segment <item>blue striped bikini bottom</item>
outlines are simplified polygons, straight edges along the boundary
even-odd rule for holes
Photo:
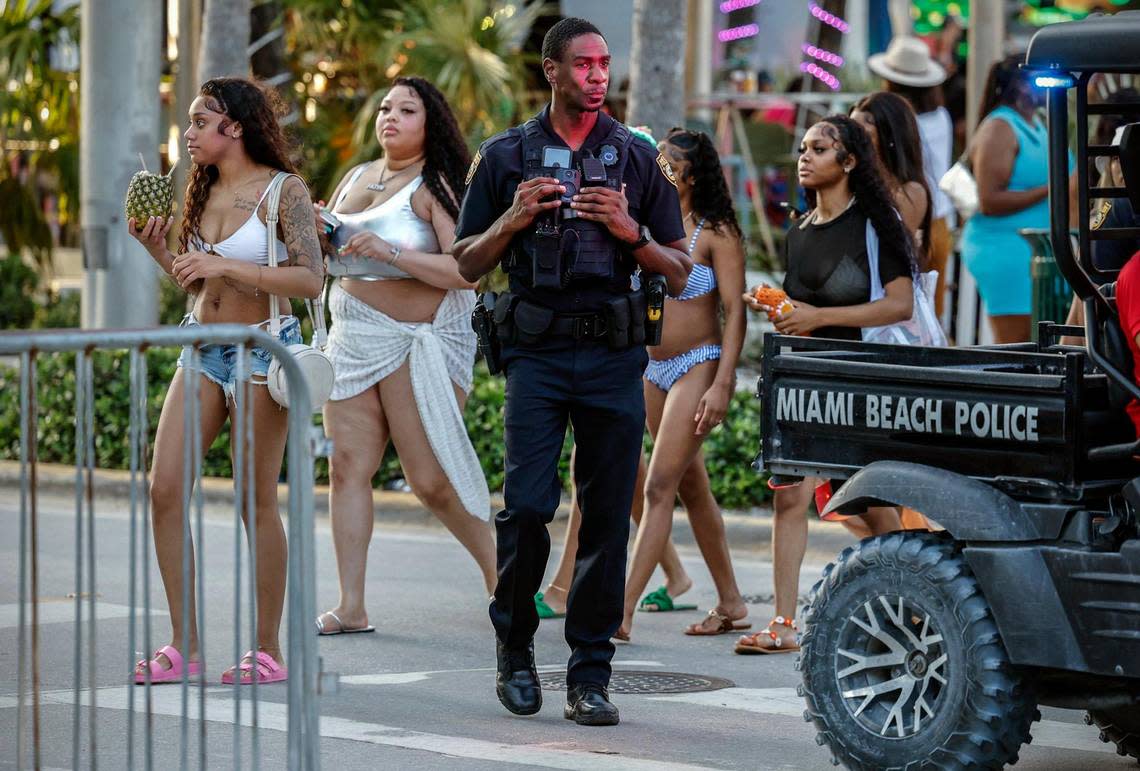
[[[700,346],[668,359],[662,360],[650,360],[644,374],[645,379],[667,393],[675,383],[690,370],[697,365],[712,360],[719,360],[721,356],[721,346],[714,344]]]

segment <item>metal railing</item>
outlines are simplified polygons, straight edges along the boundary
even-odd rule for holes
[[[156,733],[165,746],[174,747],[169,718],[178,717],[178,767],[191,766],[191,722],[196,720],[197,767],[241,766],[244,756],[255,769],[259,767],[261,713],[273,686],[252,684],[207,688],[206,672],[190,676],[185,665],[180,684],[162,687],[178,690],[180,705],[176,710],[167,690],[158,695],[148,673],[142,686],[133,684],[138,641],[145,661],[153,655],[150,510],[147,465],[149,445],[147,349],[164,346],[186,346],[190,371],[198,370],[202,345],[224,344],[236,346],[238,383],[230,416],[234,458],[241,459],[234,467],[232,659],[236,664],[246,647],[257,651],[257,566],[254,467],[254,419],[248,377],[251,348],[262,348],[281,360],[291,398],[296,404],[309,405],[308,388],[301,371],[280,340],[246,326],[229,324],[133,331],[68,331],[0,334],[0,355],[19,358],[20,479],[15,762],[18,768],[66,764],[58,738],[66,729],[56,720],[49,726],[44,707],[71,706],[71,768],[95,767],[102,756],[125,757],[126,768],[172,766],[175,758],[169,751],[156,752]],[[44,690],[41,553],[43,538],[37,479],[39,419],[37,369],[44,356],[75,354],[75,410],[74,613],[69,692]],[[274,727],[286,733],[289,769],[319,769],[318,659],[311,619],[315,617],[315,560],[313,534],[313,437],[309,410],[289,410],[287,450],[288,513],[287,618],[287,717],[283,722],[277,708]],[[129,443],[129,516],[113,520],[129,546],[126,649],[114,655],[111,671],[123,674],[114,687],[98,676],[97,661],[102,650],[96,621],[100,556],[96,541],[96,438]],[[201,377],[184,378],[182,529],[182,629],[190,628],[190,592],[196,589],[200,660],[206,662],[206,623],[209,618],[204,566],[205,536],[202,486]],[[126,348],[129,358],[129,428],[125,438],[96,433],[95,351]],[[209,744],[207,723],[224,723],[232,733],[232,757],[219,757],[220,746]],[[221,695],[232,692],[232,721],[227,717]],[[106,711],[126,711],[125,731]],[[61,623],[51,625],[52,644],[59,644]],[[116,732],[110,740],[99,729],[114,722]],[[247,553],[248,577],[242,580],[243,551]],[[191,706],[192,685],[197,687],[195,710]],[[197,546],[191,559],[192,523]],[[57,738],[46,748],[45,732]],[[185,630],[179,648],[188,650]],[[243,701],[249,701],[249,716],[243,715]],[[121,627],[106,636],[121,637]],[[100,712],[101,696],[109,709]],[[243,614],[243,587],[248,599]]]

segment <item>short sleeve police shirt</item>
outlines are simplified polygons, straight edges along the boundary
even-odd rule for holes
[[[456,240],[485,232],[512,204],[515,192],[523,177],[522,134],[517,127],[490,139],[481,146],[468,172],[467,189],[457,221]],[[647,226],[655,242],[667,244],[684,239],[685,235],[675,183],[667,164],[650,142],[635,137],[629,145],[629,157],[623,172],[623,178],[630,216],[641,225]],[[612,288],[589,287],[577,288],[572,286],[560,291],[525,289],[512,280],[512,289],[560,312],[590,312],[599,310],[603,302],[614,294]],[[582,150],[595,150],[610,133],[616,121],[603,113],[599,113],[597,122],[582,146]],[[537,117],[552,143],[566,146],[550,126],[548,105]],[[520,247],[521,236],[516,236],[512,249]]]

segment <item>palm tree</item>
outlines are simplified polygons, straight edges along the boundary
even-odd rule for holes
[[[250,28],[251,0],[205,0],[198,60],[198,79],[200,83],[214,77],[225,76],[248,76],[250,67],[247,49],[250,42]]]
[[[78,72],[62,59],[79,51],[79,3],[59,9],[51,0],[9,0],[0,13],[0,67],[0,140],[5,159],[0,174],[0,232],[10,253],[27,248],[43,266],[48,263],[53,238],[41,206],[39,191],[45,183],[57,190],[60,222],[65,225],[78,222]]]
[[[685,115],[683,76],[684,53],[686,40],[686,0],[635,0],[631,54],[631,75],[627,122],[633,125],[647,125],[660,136],[672,126],[680,125]]]
[[[335,181],[347,167],[377,152],[372,128],[375,114],[393,76],[415,73],[432,81],[444,92],[473,145],[511,124],[520,112],[533,106],[526,101],[530,58],[522,51],[536,19],[550,8],[540,0],[525,2],[490,2],[483,0],[381,0],[344,4],[331,0],[282,0],[287,20],[287,45],[299,70],[297,90],[306,96],[308,117],[299,128],[305,138],[306,168],[319,191]]]

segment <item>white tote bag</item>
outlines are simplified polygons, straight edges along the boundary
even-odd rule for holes
[[[289,345],[289,351],[300,367],[308,385],[311,404],[307,405],[311,413],[320,411],[331,394],[334,381],[334,370],[331,360],[323,350],[327,343],[327,337],[322,299],[320,295],[314,300],[306,300],[306,306],[313,324],[313,346],[301,343]],[[268,256],[270,268],[277,268],[277,226],[280,195],[285,179],[291,175],[280,171],[271,182],[267,205]],[[291,404],[287,386],[287,379],[278,359],[274,357],[269,367],[267,375],[269,393],[278,404],[286,408],[297,406]],[[280,335],[281,321],[278,296],[270,295],[269,333],[276,338]]]
[[[863,341],[902,345],[947,346],[948,341],[935,312],[934,295],[938,275],[937,271],[931,270],[919,275],[913,286],[914,297],[912,317],[908,320],[880,327],[866,327],[862,329]],[[866,244],[871,285],[870,302],[882,299],[885,295],[879,271],[879,238],[869,219],[866,225]]]

